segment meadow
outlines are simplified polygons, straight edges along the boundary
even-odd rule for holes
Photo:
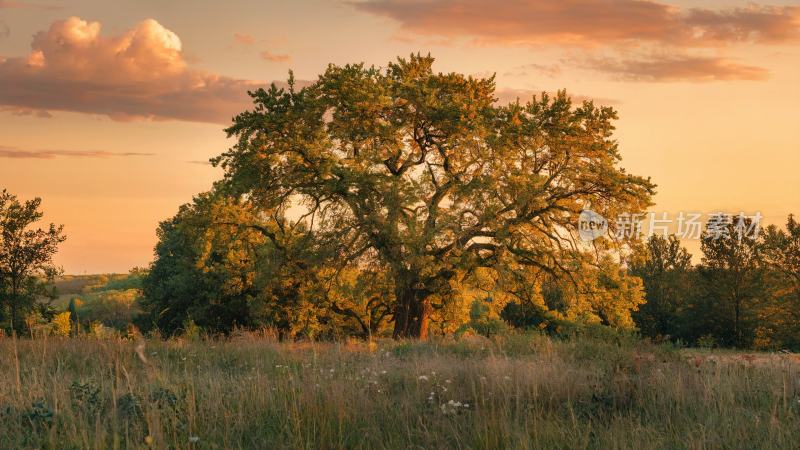
[[[797,355],[685,349],[620,337],[557,339],[537,334],[513,333],[489,339],[476,336],[430,341],[349,341],[337,343],[296,342],[282,343],[267,333],[246,333],[223,339],[104,339],[88,338],[0,339],[0,448],[304,448],[421,448],[524,449],[565,448],[632,449],[663,448],[798,448],[800,437],[800,365]]]

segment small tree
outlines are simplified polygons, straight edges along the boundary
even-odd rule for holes
[[[691,256],[685,248],[681,246],[680,240],[674,235],[667,237],[653,235],[643,245],[636,247],[629,263],[630,274],[640,277],[643,281],[646,292],[646,301],[633,316],[643,335],[652,337],[665,336],[679,337],[683,328],[684,314],[694,290],[694,278]]]
[[[721,344],[739,347],[749,346],[754,336],[758,308],[762,305],[769,296],[768,287],[764,282],[766,273],[762,242],[758,234],[750,231],[755,225],[750,218],[745,218],[733,220],[726,216],[715,216],[710,219],[701,240],[701,246],[703,254],[702,262],[698,268],[703,288],[703,298],[699,305],[699,315],[705,319],[700,324],[701,328],[714,335]]]
[[[789,215],[786,226],[786,230],[782,230],[772,225],[765,229],[763,237],[765,245],[764,252],[767,263],[773,268],[785,276],[791,287],[790,292],[800,301],[800,225],[793,215]]]
[[[47,292],[54,278],[61,271],[52,263],[52,258],[57,253],[58,247],[66,238],[63,234],[63,226],[57,226],[51,223],[48,228],[31,228],[44,214],[40,211],[41,199],[37,198],[23,202],[19,201],[17,197],[4,190],[0,194],[0,309],[9,311],[11,329],[20,332],[23,324],[22,315],[33,308],[37,299],[48,295],[52,296],[52,292]]]
[[[770,269],[770,280],[776,288],[775,300],[770,318],[774,321],[779,340],[782,346],[800,349],[800,224],[791,214],[787,220],[786,229],[782,230],[773,225],[767,227],[763,234],[765,259]]]

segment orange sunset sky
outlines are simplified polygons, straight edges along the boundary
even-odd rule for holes
[[[222,130],[248,103],[246,90],[285,78],[290,68],[299,80],[312,80],[330,63],[364,62],[379,65],[414,52],[430,53],[437,58],[435,69],[496,77],[499,100],[525,99],[534,93],[566,88],[573,96],[615,106],[619,113],[618,132],[624,167],[636,174],[649,176],[659,185],[653,211],[762,212],[766,222],[782,224],[789,213],[800,211],[800,2],[751,3],[735,1],[672,2],[633,0],[490,1],[480,0],[256,1],[146,0],[0,0],[0,186],[25,199],[41,196],[47,220],[64,224],[68,238],[56,260],[68,273],[121,272],[151,262],[156,226],[195,194],[208,189],[221,173],[206,162],[230,146]]]

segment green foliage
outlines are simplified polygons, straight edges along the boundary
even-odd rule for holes
[[[628,342],[636,340],[636,335],[630,330],[615,328],[596,322],[581,322],[565,319],[557,313],[545,309],[537,305],[525,305],[510,301],[501,312],[501,317],[512,326],[521,330],[537,331],[553,337],[564,339],[577,339],[582,338],[597,339],[610,342]]]
[[[294,231],[277,227],[272,228],[260,218],[259,211],[249,204],[215,193],[198,195],[193,204],[184,205],[175,217],[161,224],[155,260],[143,282],[144,299],[142,303],[148,317],[139,322],[146,326],[148,321],[167,334],[180,332],[189,319],[211,333],[228,333],[237,328],[272,327],[289,336],[300,334],[311,336],[319,332],[323,283],[316,282],[318,272],[307,252],[308,238]]]
[[[142,290],[143,280],[147,275],[147,270],[139,268],[133,268],[128,274],[120,275],[118,274],[102,277],[94,283],[89,285],[84,288],[84,292],[99,292],[117,290],[117,291]]]
[[[652,235],[644,244],[635,247],[629,262],[630,274],[642,278],[646,294],[646,301],[634,315],[635,321],[643,335],[654,338],[675,337],[686,334],[687,309],[691,306],[693,296],[697,295],[697,280],[691,262],[691,256],[686,249],[682,247],[679,239],[674,234],[667,237]]]
[[[73,408],[77,409],[85,414],[89,417],[94,417],[103,410],[104,404],[104,400],[101,394],[101,388],[97,384],[90,382],[84,382],[74,381],[70,384],[69,389]]]
[[[126,290],[102,290],[97,293],[88,295],[82,299],[81,306],[76,308],[75,315],[83,324],[94,323],[101,323],[105,326],[121,330],[125,329],[141,312],[138,303],[142,292],[134,288]]]
[[[63,226],[50,225],[46,228],[32,228],[44,216],[40,209],[41,199],[37,198],[23,202],[4,189],[0,193],[0,326],[22,332],[25,316],[37,307],[38,302],[56,297],[52,286],[54,278],[61,271],[53,264],[52,259],[60,245],[66,238],[63,234]]]
[[[456,336],[462,335],[469,330],[471,330],[478,334],[488,338],[502,334],[506,332],[508,328],[505,322],[499,318],[496,314],[492,314],[490,306],[483,300],[476,299],[470,304],[469,322],[461,327],[456,333]]]
[[[712,334],[719,344],[725,346],[748,347],[752,345],[755,339],[759,311],[766,303],[770,295],[769,287],[766,283],[766,265],[763,256],[763,242],[759,235],[738,233],[736,220],[720,217],[710,219],[701,241],[703,255],[702,262],[698,267],[699,283],[701,295],[693,312],[700,318],[697,324],[697,334]],[[743,224],[748,227],[752,225],[749,218]]]
[[[177,333],[190,318],[206,330],[228,332],[237,326],[249,326],[254,323],[251,303],[258,293],[255,287],[255,267],[259,247],[263,245],[265,239],[256,232],[237,228],[234,224],[212,227],[218,216],[228,210],[234,209],[233,213],[246,213],[235,204],[220,200],[209,194],[202,194],[196,198],[193,204],[183,206],[175,217],[161,224],[158,231],[159,241],[156,247],[156,258],[143,282],[145,300],[141,303],[149,315],[143,325],[154,325],[167,334]]]
[[[370,266],[386,272],[392,284],[391,314],[395,337],[427,337],[433,310],[445,307],[441,302],[459,301],[453,286],[463,286],[478,268],[494,272],[505,293],[521,290],[530,276],[564,274],[562,268],[584,256],[576,253],[578,213],[588,205],[607,218],[622,212],[638,212],[648,206],[654,186],[648,180],[630,175],[620,168],[617,145],[612,136],[615,111],[586,102],[574,106],[566,93],[533,97],[529,102],[498,106],[494,104],[494,80],[433,72],[431,57],[416,55],[388,64],[385,70],[360,64],[328,67],[315,83],[298,90],[290,78],[288,91],[273,87],[252,92],[254,108],[237,116],[227,132],[238,143],[213,162],[225,169],[225,178],[216,187],[234,198],[245,198],[260,209],[265,223],[254,223],[270,240],[277,230],[294,229],[308,236],[316,267],[339,269]],[[605,320],[629,327],[624,313],[610,309]],[[300,219],[289,220],[287,210],[299,210]],[[612,276],[608,283],[626,282]],[[625,301],[635,305],[633,296]]]
[[[30,426],[37,430],[48,429],[53,422],[55,413],[52,408],[48,405],[44,399],[37,399],[32,403],[30,408],[22,414],[24,418]]]
[[[748,218],[715,217],[710,220],[701,242],[703,257],[700,265],[691,267],[690,256],[674,236],[667,239],[655,236],[642,245],[635,248],[628,262],[631,273],[643,279],[647,295],[647,302],[634,317],[644,335],[658,339],[667,338],[703,347],[713,346],[751,348],[766,350],[800,349],[800,240],[800,228],[790,215],[785,230],[772,225],[758,233],[751,229],[755,224]]]
[[[774,296],[766,314],[761,314],[771,325],[773,337],[781,346],[800,350],[800,225],[791,214],[787,220],[785,229],[780,229],[775,226],[770,226],[763,232],[765,261],[770,269],[768,276],[768,284],[773,287]]]

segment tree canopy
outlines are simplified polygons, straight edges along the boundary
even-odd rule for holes
[[[480,268],[491,271],[501,290],[513,293],[517,284],[548,275],[570,276],[575,261],[584,259],[585,248],[577,238],[577,215],[587,207],[606,217],[642,212],[649,204],[655,186],[647,179],[629,174],[619,166],[620,156],[613,133],[616,114],[610,107],[599,107],[588,101],[574,106],[565,91],[507,105],[495,104],[493,78],[474,78],[455,73],[434,73],[430,56],[415,55],[389,63],[385,69],[361,65],[329,66],[316,82],[299,90],[290,78],[288,90],[273,87],[252,92],[254,108],[237,116],[227,132],[238,140],[230,150],[213,161],[226,172],[216,189],[245,200],[260,211],[262,236],[277,243],[275,230],[294,230],[312,237],[310,250],[338,270],[347,267],[378,266],[387,273],[393,287],[391,313],[395,337],[426,337],[433,308]]]

